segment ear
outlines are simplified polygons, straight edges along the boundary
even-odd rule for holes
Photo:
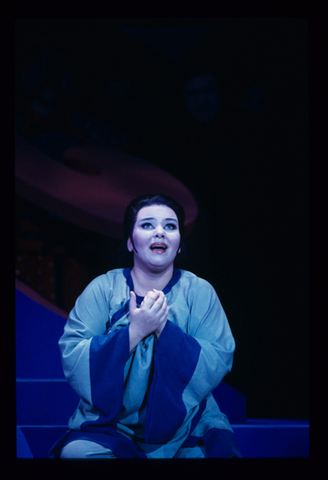
[[[133,252],[133,247],[130,237],[129,237],[127,241],[127,249],[130,251],[128,252]]]

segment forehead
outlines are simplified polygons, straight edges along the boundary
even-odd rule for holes
[[[165,205],[152,205],[150,206],[144,207],[140,209],[137,215],[137,219],[136,220],[138,221],[144,218],[149,218],[151,217],[156,219],[160,221],[167,218],[174,219],[178,220],[176,213],[169,207]]]

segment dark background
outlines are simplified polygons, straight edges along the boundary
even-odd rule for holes
[[[39,52],[56,51],[61,62],[50,78],[70,79],[63,88],[65,107],[73,116],[94,119],[111,126],[111,140],[117,147],[161,166],[185,183],[195,196],[200,213],[193,231],[186,241],[189,256],[185,267],[209,281],[215,288],[226,312],[236,341],[235,365],[225,381],[247,396],[247,417],[308,419],[309,345],[309,308],[308,291],[309,271],[308,232],[308,87],[307,22],[301,19],[285,18],[238,19],[228,18],[204,22],[123,22],[95,19],[24,19],[16,21],[16,87],[15,91],[16,131],[21,132],[26,120],[26,107],[38,88],[28,86],[27,73]],[[95,276],[117,266],[116,251],[119,242],[68,223],[17,196],[16,207],[16,273],[21,280],[67,311],[87,283]],[[215,121],[205,126],[193,121],[187,113],[182,90],[190,77],[208,71],[216,77],[222,93],[222,110]],[[266,94],[260,112],[241,108],[247,89],[257,87]],[[106,85],[111,82],[128,85],[129,94],[105,96]],[[81,128],[84,137],[92,135]]]

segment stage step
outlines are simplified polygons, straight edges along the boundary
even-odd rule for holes
[[[69,419],[72,415],[77,407],[79,400],[78,396],[65,379],[48,379],[50,380],[41,379],[37,380],[21,379],[16,381],[16,419],[17,425],[67,425]]]
[[[309,457],[309,424],[307,421],[285,420],[253,420],[247,420],[245,424],[233,424],[232,426],[244,458],[284,458]],[[25,425],[17,427],[17,458],[46,458],[50,449],[57,439],[67,430],[67,426],[63,425],[46,425],[40,426]]]
[[[234,431],[243,456],[247,458],[296,457],[309,457],[309,422],[306,420],[288,420],[266,419],[247,419],[245,423],[231,425]]]

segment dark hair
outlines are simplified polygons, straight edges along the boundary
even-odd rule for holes
[[[172,209],[176,213],[179,225],[179,229],[181,237],[180,244],[181,252],[177,255],[183,257],[185,253],[184,238],[184,229],[185,215],[184,208],[175,200],[167,195],[159,193],[161,194],[145,194],[134,199],[127,207],[125,211],[123,225],[123,237],[120,249],[120,256],[123,261],[131,263],[133,258],[133,253],[129,252],[127,248],[127,241],[130,237],[133,245],[132,234],[137,216],[138,212],[143,208],[153,205],[164,205]]]

